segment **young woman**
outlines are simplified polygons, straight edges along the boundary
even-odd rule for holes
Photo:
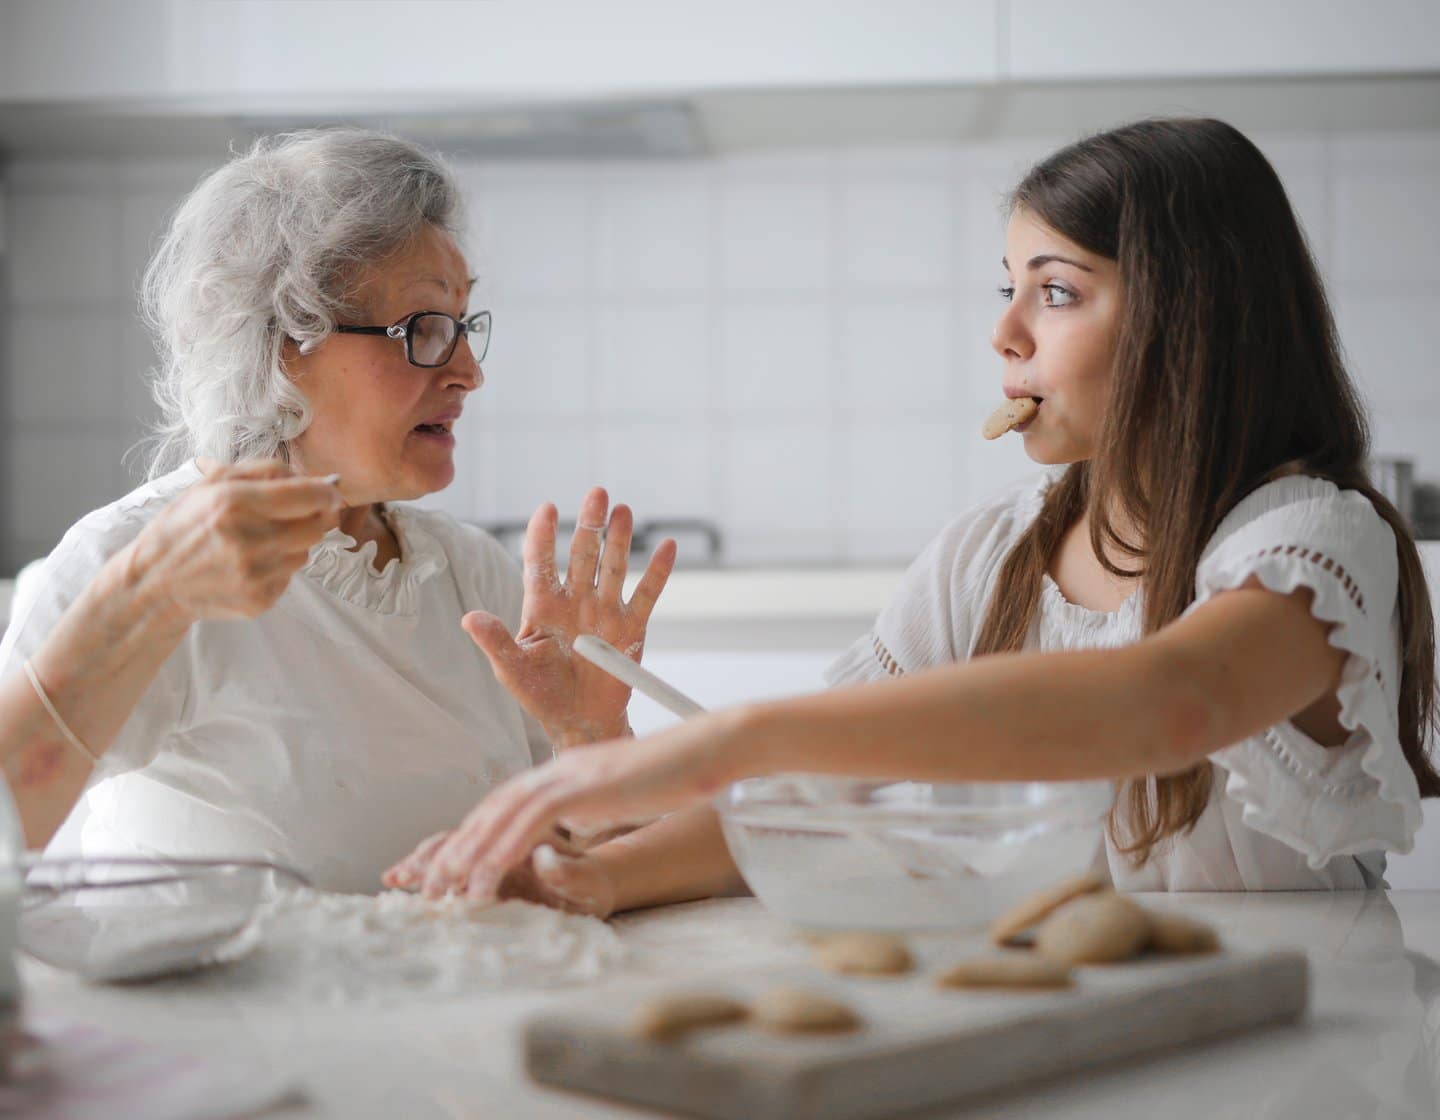
[[[495,790],[453,833],[433,840],[388,873],[391,884],[482,894],[502,890],[555,821],[597,822],[671,811],[667,819],[573,860],[545,852],[547,877],[593,911],[676,900],[730,885],[735,877],[703,798],[741,777],[796,770],[928,781],[1115,779],[1105,863],[1123,890],[1363,888],[1383,883],[1384,851],[1406,851],[1439,779],[1424,751],[1434,709],[1434,645],[1429,600],[1416,548],[1399,514],[1367,481],[1367,422],[1346,371],[1320,279],[1277,175],[1253,144],[1224,122],[1156,119],[1101,134],[1065,148],[1036,166],[1014,191],[1006,241],[1006,302],[993,335],[1007,397],[1039,404],[1019,435],[1045,475],[965,513],[926,549],[873,629],[832,668],[832,683],[859,686],[708,715],[642,741],[578,750]]]

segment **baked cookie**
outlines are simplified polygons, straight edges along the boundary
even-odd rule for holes
[[[1106,880],[1098,874],[1087,874],[1067,879],[1028,898],[1005,912],[993,922],[990,931],[991,941],[997,945],[1008,945],[1063,904],[1079,896],[1100,890],[1107,885]]]
[[[909,972],[913,966],[913,959],[903,939],[889,934],[863,932],[831,934],[817,940],[814,956],[817,964],[832,972],[863,975],[899,975]]]
[[[860,1026],[860,1019],[848,1006],[825,995],[790,986],[782,986],[767,991],[753,1001],[750,1010],[750,1021],[757,1026],[780,1033],[835,1033],[853,1030]]]
[[[1052,960],[1071,965],[1110,963],[1130,959],[1142,951],[1151,936],[1151,923],[1144,911],[1131,899],[1109,890],[1072,899],[1047,917],[1036,930],[1035,947],[1040,954]]]
[[[1146,916],[1150,926],[1150,937],[1146,947],[1151,951],[1169,954],[1197,954],[1213,952],[1219,949],[1219,938],[1214,928],[1205,923],[1178,913],[1146,910]]]
[[[695,992],[661,996],[645,1002],[637,1011],[631,1025],[631,1032],[637,1036],[655,1041],[671,1041],[693,1030],[742,1020],[749,1014],[745,1004],[725,995]]]
[[[1071,970],[1063,964],[1031,952],[976,957],[960,961],[937,977],[936,985],[945,988],[989,988],[1056,989],[1070,986],[1072,982]]]

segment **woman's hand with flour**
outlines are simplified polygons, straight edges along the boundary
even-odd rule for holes
[[[521,899],[564,911],[606,919],[615,911],[617,894],[613,879],[603,863],[574,843],[557,829],[547,830],[546,839],[501,877],[492,894],[496,900]],[[432,836],[418,846],[414,852],[385,872],[383,882],[389,888],[416,890],[423,885],[431,859],[457,834],[448,830]]]
[[[479,898],[505,897],[510,882],[530,868],[545,881],[548,864],[552,886],[567,872],[572,880],[585,871],[580,865],[542,853],[545,846],[555,847],[556,826],[596,828],[651,818],[700,803],[740,777],[764,772],[770,764],[751,749],[753,742],[746,729],[744,708],[703,715],[641,740],[602,744],[564,754],[552,761],[511,778],[484,799],[455,830],[432,837],[385,874],[386,884],[420,890],[431,899],[450,893]],[[578,859],[598,867],[596,878],[604,878],[601,846]]]
[[[306,564],[310,549],[338,524],[343,502],[335,479],[298,476],[285,462],[251,461],[229,466],[214,466],[149,524],[123,554],[126,574],[134,583],[151,591],[155,600],[182,625],[205,619],[252,618],[269,609],[284,592],[293,574]]]
[[[484,612],[471,612],[462,620],[466,631],[486,655],[497,678],[561,748],[619,737],[628,733],[626,714],[631,689],[572,653],[572,643],[579,634],[596,635],[639,662],[651,612],[674,567],[676,542],[666,539],[656,549],[627,603],[622,597],[633,531],[633,515],[626,505],[617,505],[607,520],[608,494],[598,486],[589,492],[582,503],[563,582],[558,573],[555,556],[557,510],[547,502],[531,517],[524,545],[524,596],[519,630],[512,637],[502,620]]]

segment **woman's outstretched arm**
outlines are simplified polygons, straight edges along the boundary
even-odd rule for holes
[[[1226,592],[1148,639],[1120,649],[992,656],[907,677],[763,707],[750,714],[745,755],[768,772],[798,770],[940,781],[1122,778],[1182,771],[1212,753],[1305,710],[1336,690],[1346,654],[1328,643],[1329,626],[1310,615],[1308,590],[1285,596],[1255,587]]]
[[[991,656],[887,681],[711,714],[622,747],[599,746],[570,754],[508,782],[485,799],[446,843],[428,856],[424,885],[431,894],[457,889],[485,895],[557,819],[594,824],[646,817],[692,805],[745,776],[797,771],[936,781],[1120,778],[1182,771],[1213,752],[1309,708],[1335,692],[1346,655],[1328,643],[1328,626],[1310,614],[1308,590],[1286,596],[1246,586],[1220,595],[1152,637],[1121,649]]]

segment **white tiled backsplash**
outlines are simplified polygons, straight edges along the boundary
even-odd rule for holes
[[[457,483],[429,501],[471,520],[521,519],[545,498],[572,512],[585,487],[599,481],[642,518],[707,517],[720,523],[731,563],[890,563],[911,557],[956,510],[1031,468],[1016,439],[984,444],[977,423],[999,395],[999,363],[988,347],[1002,252],[1000,197],[1030,162],[1065,141],[1059,137],[1002,143],[785,151],[688,163],[458,164],[472,208],[472,265],[480,276],[476,305],[495,309],[495,335],[483,388],[461,424]],[[136,279],[166,215],[207,167],[193,162],[138,160],[17,160],[5,170],[4,419],[3,571],[49,548],[73,519],[127,490],[140,466],[120,466],[149,414],[142,376],[153,356],[134,314]],[[1432,340],[1432,262],[1440,256],[1440,133],[1336,133],[1257,136],[1282,173],[1325,271],[1354,371],[1372,405],[1378,453],[1413,455],[1421,477],[1439,476],[1440,385]]]

